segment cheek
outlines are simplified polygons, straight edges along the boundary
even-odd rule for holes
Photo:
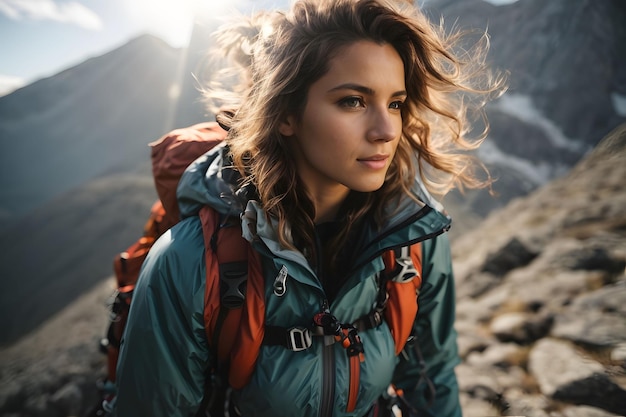
[[[392,156],[391,160],[390,165],[394,164],[398,167],[398,152],[400,148],[400,141],[403,139],[401,138],[394,142],[392,152]]]
[[[395,141],[393,145],[393,149],[394,157],[397,152],[400,146],[401,141],[403,140],[401,135],[400,138]]]
[[[339,117],[336,113],[322,107],[318,111],[309,113],[302,124],[299,136],[305,142],[302,145],[312,150],[322,150],[332,154],[348,147],[351,137],[354,136],[355,128],[354,124],[349,123],[345,117]]]

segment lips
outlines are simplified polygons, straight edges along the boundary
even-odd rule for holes
[[[369,157],[363,158],[359,158],[357,161],[369,168],[377,170],[382,169],[386,167],[389,156],[387,155],[374,155]]]

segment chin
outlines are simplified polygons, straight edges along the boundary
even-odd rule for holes
[[[369,192],[374,192],[378,190],[383,186],[384,182],[384,181],[374,183],[364,184],[350,188],[354,191],[366,193]]]

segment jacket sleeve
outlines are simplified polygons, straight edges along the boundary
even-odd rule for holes
[[[129,317],[122,340],[117,372],[117,397],[114,415],[118,417],[162,417],[194,416],[200,406],[204,392],[205,371],[210,359],[204,327],[203,311],[205,282],[204,247],[201,228],[197,218],[190,218],[180,223],[162,236],[154,245],[145,261],[133,296]]]
[[[419,416],[440,417],[461,417],[458,387],[454,367],[460,362],[454,326],[455,314],[455,290],[449,241],[446,233],[436,238],[423,242],[423,250],[422,285],[419,296],[419,309],[414,326],[416,339],[406,347],[402,354],[394,375],[394,383],[404,390],[405,396],[417,411]],[[428,380],[434,385],[435,397],[429,400],[430,390]]]

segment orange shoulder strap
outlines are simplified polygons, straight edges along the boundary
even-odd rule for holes
[[[389,298],[384,313],[386,322],[390,328],[396,347],[396,356],[402,351],[411,332],[418,309],[417,293],[421,285],[422,279],[422,248],[420,242],[409,247],[410,256],[416,275],[411,279],[407,276],[405,280],[389,280],[386,285]],[[396,262],[394,250],[390,250],[383,255],[387,273],[396,269]]]
[[[264,335],[265,311],[262,268],[258,255],[244,238],[239,224],[220,224],[219,216],[212,208],[204,207],[200,213],[205,245],[206,281],[204,317],[206,335],[212,350],[217,353],[218,362],[223,363],[229,361],[239,364],[235,367],[230,367],[229,374],[230,383],[233,388],[240,388],[247,384],[253,371]]]
[[[248,384],[254,369],[265,334],[265,303],[263,271],[258,253],[248,243],[248,277],[245,301],[242,308],[241,319],[238,327],[231,329],[235,333],[234,344],[231,348],[230,362],[238,364],[229,368],[229,383],[235,389],[239,389]]]

